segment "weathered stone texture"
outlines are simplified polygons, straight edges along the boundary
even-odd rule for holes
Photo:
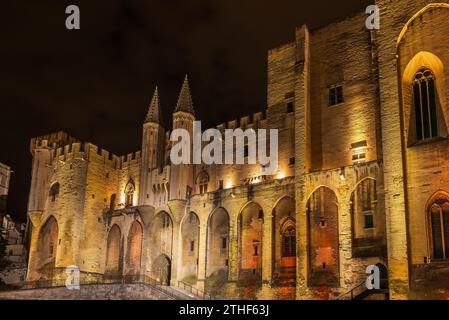
[[[179,281],[189,282],[199,289],[213,292],[222,298],[297,299],[333,299],[366,280],[366,267],[375,264],[387,265],[391,299],[438,296],[438,282],[431,279],[444,276],[445,261],[433,263],[428,205],[434,195],[446,195],[449,191],[447,144],[449,111],[448,66],[449,62],[448,31],[449,6],[447,2],[435,3],[431,1],[380,0],[381,30],[368,31],[365,26],[366,15],[362,13],[310,32],[306,26],[297,28],[294,41],[268,52],[268,95],[266,111],[218,125],[217,129],[279,129],[279,169],[271,176],[262,176],[260,164],[230,165],[170,165],[171,134],[157,118],[153,117],[144,125],[142,151],[120,158],[90,144],[79,143],[64,135],[37,138],[32,141],[33,167],[29,205],[29,216],[33,226],[28,280],[42,279],[43,258],[39,232],[51,216],[57,221],[58,233],[54,267],[62,268],[75,264],[84,272],[125,274],[140,272],[165,284],[177,285]],[[433,70],[437,82],[439,138],[417,144],[413,140],[412,80],[421,66]],[[181,100],[173,117],[173,128],[184,128],[191,132],[195,117],[189,87],[185,81]],[[344,102],[330,106],[330,88],[342,86]],[[56,182],[60,185],[59,193],[53,202],[48,192]],[[295,255],[288,256],[289,241],[295,241]],[[215,221],[216,212],[220,212],[220,223]],[[115,241],[107,241],[112,231]],[[152,115],[158,106],[152,103]],[[423,289],[423,282],[431,286]]]

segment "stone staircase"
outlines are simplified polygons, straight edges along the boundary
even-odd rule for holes
[[[381,280],[381,289],[368,290],[366,287],[366,283],[364,282],[356,286],[349,291],[338,297],[337,300],[389,300],[388,280]]]
[[[152,279],[147,277],[139,276],[137,277],[126,277],[118,278],[113,280],[93,281],[81,283],[79,290],[69,290],[65,285],[65,281],[59,280],[48,280],[24,283],[6,291],[0,291],[0,300],[19,300],[23,299],[40,300],[197,300],[210,299],[210,297],[191,287],[186,287],[164,286]]]

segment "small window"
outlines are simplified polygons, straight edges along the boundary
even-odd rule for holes
[[[187,186],[186,189],[186,197],[189,198],[192,196],[192,188],[189,186]]]
[[[225,181],[221,180],[219,182],[219,190],[223,190],[224,188],[224,182]]]
[[[244,156],[245,158],[249,156],[249,146],[247,145],[245,145],[244,150]]]
[[[344,102],[343,95],[343,86],[339,85],[335,85],[337,86],[331,86],[330,90],[329,88],[330,106],[338,105]]]
[[[190,251],[193,252],[195,251],[195,241],[191,241],[190,244]]]
[[[49,244],[49,255],[52,256],[53,256],[54,252],[54,243],[51,241]]]
[[[254,245],[254,254],[253,254],[255,257],[258,256],[258,242],[255,242]]]
[[[291,102],[287,104],[287,112],[289,113],[293,113],[294,111],[294,106],[293,102]]]
[[[135,186],[133,180],[130,180],[126,186],[125,189],[125,203],[126,207],[132,207],[134,203],[133,203],[134,198]]]
[[[356,162],[362,162],[366,160],[366,153],[359,153],[354,155],[353,156],[353,161]]]
[[[170,220],[168,216],[167,215],[163,215],[162,218],[162,228],[164,229],[168,229],[170,226]]]
[[[199,186],[199,192],[200,194],[204,194],[208,192],[208,184],[210,180],[208,173],[204,170],[197,176],[196,181],[196,182]]]
[[[293,157],[289,159],[289,164],[290,166],[295,165],[295,157]]]
[[[227,238],[222,238],[222,249],[226,249],[227,247]]]
[[[368,213],[366,214],[365,215],[365,229],[370,229],[374,228],[374,217],[372,213]]]
[[[206,184],[201,184],[200,187],[200,193],[201,195],[207,193],[208,185]]]
[[[50,189],[49,195],[51,199],[51,202],[55,202],[58,195],[59,195],[60,187],[59,183],[56,183],[52,185]]]
[[[113,211],[115,210],[116,204],[116,194],[112,194],[110,200],[110,210]]]

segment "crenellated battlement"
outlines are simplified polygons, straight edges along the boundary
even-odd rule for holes
[[[141,151],[136,151],[138,152],[131,153],[120,157],[120,162],[122,167],[124,166],[136,164],[140,162],[141,160]]]
[[[141,161],[141,151],[134,152],[123,156],[119,156],[100,147],[91,143],[74,142],[52,150],[52,156],[54,160],[66,161],[72,158],[82,158],[88,160],[100,161],[112,168],[119,169],[125,166],[137,164]],[[33,142],[35,147],[46,147],[51,148],[48,144],[48,140],[37,140]]]
[[[217,130],[223,131],[227,129],[240,129],[244,130],[252,128],[254,129],[262,127],[265,125],[266,119],[264,112],[258,112],[251,115],[246,116],[223,123],[216,126]]]
[[[121,161],[120,156],[118,156],[106,150],[91,143],[87,143],[84,149],[88,151],[88,156],[90,160],[101,161],[106,165],[112,168],[116,169],[118,168]]]
[[[84,143],[76,142],[77,143],[73,143],[54,149],[53,152],[53,159],[57,159],[60,160],[65,161],[69,158],[79,157],[83,157],[85,154],[84,150],[85,146],[85,144]]]
[[[79,142],[79,140],[73,137],[62,131],[32,138],[30,142],[30,152],[33,153],[35,149],[40,148],[53,148],[51,149],[60,148],[71,143]]]

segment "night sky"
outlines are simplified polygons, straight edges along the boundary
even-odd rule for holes
[[[31,160],[29,141],[31,137],[63,130],[83,141],[93,143],[119,155],[140,150],[142,125],[155,85],[159,86],[162,106],[167,124],[174,108],[184,75],[188,73],[197,117],[210,126],[262,110],[266,107],[266,59],[268,50],[294,40],[294,28],[305,23],[312,29],[364,10],[374,0],[315,1],[287,0],[283,1],[239,0],[146,0],[69,1],[57,0],[3,0],[1,9],[0,48],[0,135],[2,143],[0,150],[0,161],[13,168],[8,210],[11,215],[21,220],[25,219],[30,180]],[[81,30],[70,31],[65,28],[65,8],[71,4],[79,5],[81,13]]]

